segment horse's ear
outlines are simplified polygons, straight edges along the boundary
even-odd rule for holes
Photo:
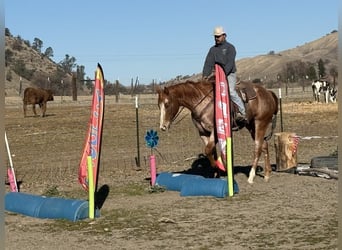
[[[155,88],[156,92],[159,94],[163,93],[162,92],[166,94],[169,94],[169,91],[167,87],[162,87],[157,85]]]
[[[155,87],[155,91],[159,94],[162,92],[162,88],[158,85]]]

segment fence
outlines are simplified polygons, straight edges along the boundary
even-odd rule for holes
[[[78,175],[78,166],[83,146],[90,109],[91,97],[78,97],[78,101],[72,101],[70,96],[56,97],[54,102],[49,102],[47,111],[56,115],[44,118],[22,118],[22,107],[20,98],[6,97],[6,111],[5,124],[12,153],[18,180],[24,180],[28,185],[35,182],[44,185],[56,183],[66,179],[76,180]],[[130,170],[137,170],[137,158],[140,154],[140,168],[147,170],[149,166],[149,158],[151,151],[145,144],[144,136],[147,130],[153,129],[157,131],[160,138],[157,150],[152,152],[156,155],[157,165],[164,169],[173,169],[177,167],[188,169],[203,151],[203,145],[197,131],[193,125],[188,111],[184,110],[168,132],[159,132],[159,111],[155,94],[139,96],[139,148],[137,144],[137,135],[135,97],[127,96],[120,96],[117,103],[114,96],[106,96],[106,100],[101,160],[101,175],[110,178],[115,178],[119,175],[129,180]],[[284,131],[295,132],[302,138],[298,148],[298,162],[308,162],[317,155],[329,155],[337,149],[337,104],[314,104],[311,91],[303,92],[302,88],[289,89],[288,96],[282,97],[283,123]],[[233,134],[234,166],[247,166],[251,164],[253,153],[253,142],[246,129]],[[270,144],[271,164],[275,163],[274,143],[272,137]],[[276,132],[280,132],[280,115],[278,121]],[[263,166],[263,159],[260,159],[259,165]],[[274,90],[277,95],[279,90]]]

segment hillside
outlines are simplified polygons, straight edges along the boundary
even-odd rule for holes
[[[282,73],[286,64],[299,60],[305,63],[315,64],[317,68],[317,61],[321,59],[323,60],[327,75],[329,73],[330,69],[334,67],[337,71],[338,61],[338,32],[332,32],[323,37],[296,47],[294,48],[266,55],[261,55],[253,57],[240,59],[236,61],[238,77],[242,80],[250,80],[259,79],[262,81],[277,81],[277,76]],[[190,79],[195,81],[201,78],[201,72],[200,72],[190,77]],[[167,83],[170,84],[186,80],[184,79],[172,79]],[[331,81],[333,80],[329,75]]]
[[[5,36],[5,44],[6,42],[5,50],[9,50],[13,53],[11,57],[12,58],[10,62],[6,61],[6,69],[5,67],[6,76],[5,91],[7,96],[18,95],[20,78],[16,73],[12,70],[16,62],[21,61],[24,63],[25,67],[28,71],[34,71],[36,75],[42,74],[46,75],[53,74],[57,69],[57,63],[56,63],[47,57],[42,57],[37,51],[33,49],[24,42],[18,42],[18,38],[10,36]],[[30,81],[22,77],[22,87],[23,89],[33,84]],[[10,77],[7,75],[10,74]]]
[[[277,75],[281,73],[287,63],[299,60],[316,64],[319,59],[324,60],[326,71],[328,74],[331,67],[337,67],[338,63],[338,32],[333,32],[318,39],[285,51],[270,53],[267,55],[261,55],[249,58],[244,58],[236,61],[238,74],[241,79],[248,80],[259,79],[271,81],[277,81]],[[47,57],[44,57],[25,43],[23,39],[19,44],[20,50],[17,49],[18,41],[18,37],[9,36],[5,36],[6,50],[12,51],[12,57],[11,61],[6,61],[6,75],[5,90],[6,96],[17,96],[19,93],[19,87],[20,77],[13,71],[14,63],[20,60],[23,62],[27,70],[34,72],[35,80],[41,79],[43,85],[47,83],[47,75],[51,75],[56,72],[58,64]],[[22,78],[22,88],[33,85],[34,81]],[[171,84],[185,79],[171,79],[166,83]],[[195,81],[201,77],[200,72],[190,78]],[[85,92],[79,92],[80,95],[87,93]],[[70,77],[65,81],[70,81]]]
[[[334,66],[338,67],[338,31],[327,35],[314,41],[306,43],[291,49],[268,55],[261,55],[251,58],[245,58],[237,61],[237,69],[239,77],[246,80],[252,80],[257,78],[264,79],[266,75],[268,80],[271,79],[276,80],[278,74],[282,71],[284,66],[288,63],[296,60],[300,60],[306,62],[316,63],[320,58],[325,62],[326,72],[328,73],[330,68]]]

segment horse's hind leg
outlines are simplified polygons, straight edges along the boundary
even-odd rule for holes
[[[262,148],[262,150],[264,154],[265,167],[264,172],[264,179],[267,183],[269,179],[270,177],[270,173],[271,175],[272,170],[270,162],[269,152],[268,147],[268,142],[265,140],[264,140]]]
[[[32,106],[32,110],[35,116],[37,116],[36,110],[36,106],[34,103]]]
[[[26,117],[27,109],[27,105],[24,101],[23,106],[24,117]]]
[[[253,184],[255,175],[256,175],[256,171],[258,162],[261,154],[262,148],[261,142],[259,140],[255,140],[254,161],[253,159],[253,161],[251,169],[249,175],[248,182],[251,184]]]
[[[256,171],[257,167],[261,154],[263,150],[264,139],[266,128],[268,126],[263,125],[256,121],[255,120],[255,125],[248,128],[249,131],[255,143],[254,152],[254,157],[251,169],[249,175],[248,181],[251,185],[254,181],[254,178],[256,174]]]

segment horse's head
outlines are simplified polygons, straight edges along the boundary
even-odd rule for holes
[[[172,122],[175,118],[178,112],[179,108],[179,104],[176,98],[175,98],[171,95],[168,87],[160,88],[158,86],[157,90],[158,96],[158,105],[160,112],[160,128],[162,131],[166,131],[170,126]]]

